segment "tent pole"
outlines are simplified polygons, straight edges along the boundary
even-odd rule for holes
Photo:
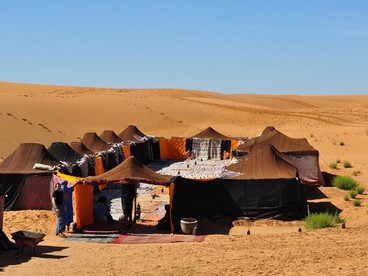
[[[135,185],[134,194],[134,203],[133,208],[134,206],[133,216],[133,220],[135,224],[136,222],[136,211],[137,199],[136,184],[133,185]]]

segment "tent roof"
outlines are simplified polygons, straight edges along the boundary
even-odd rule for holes
[[[142,138],[146,136],[145,134],[140,131],[137,127],[133,125],[129,125],[126,129],[121,132],[118,136],[124,141],[141,142],[145,142],[141,140],[138,138],[142,137]]]
[[[56,160],[63,161],[73,163],[82,158],[82,155],[80,154],[72,148],[66,143],[62,142],[53,142],[47,149]]]
[[[3,161],[0,165],[0,174],[44,174],[50,172],[43,170],[38,170],[32,168],[37,163],[52,166],[59,164],[59,161],[52,156],[47,150],[44,145],[35,143],[21,143],[15,151],[6,158]]]
[[[108,150],[112,147],[111,146],[103,140],[94,132],[88,132],[86,133],[85,133],[81,140],[85,146],[93,152],[107,151]]]
[[[215,130],[211,127],[209,127],[204,130],[200,132],[195,135],[194,135],[189,138],[197,138],[210,139],[227,140],[231,140],[232,138],[222,134]]]
[[[243,179],[247,180],[252,179],[278,179],[283,178],[285,179],[296,178],[298,174],[297,168],[293,166],[290,159],[285,155],[281,153],[272,145],[267,144],[265,145],[258,145],[252,148],[251,152],[247,156],[243,157],[241,161],[236,164],[232,164],[226,167],[230,171],[236,171],[244,174],[231,178],[232,179]]]
[[[309,154],[318,155],[318,151],[314,148],[308,143],[307,139],[303,138],[292,138],[280,132],[273,127],[266,127],[260,136],[253,139],[248,140],[245,144],[240,145],[236,150],[243,151],[250,151],[255,145],[262,144],[271,144],[279,151],[286,154],[291,153],[298,153],[302,154],[309,153]]]
[[[78,142],[71,142],[70,145],[71,148],[81,155],[88,154],[86,155],[90,155],[94,154],[93,152],[84,145],[84,143],[80,142],[76,141]]]
[[[101,133],[100,138],[103,140],[107,143],[118,143],[122,142],[122,139],[112,130],[105,130]]]
[[[110,183],[122,183],[120,184],[129,183],[135,183],[140,182],[152,184],[156,184],[165,185],[170,182],[171,176],[166,176],[159,174],[142,164],[138,160],[135,156],[130,156],[122,163],[110,170],[100,175],[96,176],[92,176],[86,177],[83,181],[84,184],[92,184],[96,185]]]

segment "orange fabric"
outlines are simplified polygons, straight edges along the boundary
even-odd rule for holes
[[[74,200],[75,220],[76,224],[77,222],[77,227],[80,228],[91,224],[94,222],[93,205],[93,186],[80,184],[78,184],[74,186]]]
[[[232,155],[233,149],[234,151],[237,147],[238,145],[238,141],[240,140],[231,140],[231,144],[230,155],[230,159],[234,158],[233,157]]]
[[[122,148],[124,153],[125,159],[129,157],[130,157],[131,154],[130,149],[130,145],[123,145]]]
[[[167,139],[163,137],[159,137],[160,149],[160,156],[162,160],[185,160],[186,158],[186,149],[185,151],[186,145],[186,138],[173,138]]]
[[[101,156],[97,156],[95,159],[95,175],[100,175],[104,173],[105,171],[103,165],[103,160]],[[100,191],[102,191],[106,186],[106,184],[102,185],[100,185],[98,186]]]
[[[171,183],[169,187],[169,194],[170,210],[170,221],[171,231],[173,234],[175,230],[174,227],[172,219],[172,206],[174,193],[175,185],[174,183]]]

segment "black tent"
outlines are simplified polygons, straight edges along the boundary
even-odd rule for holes
[[[298,178],[298,173],[296,168],[288,161],[287,157],[277,151],[274,147],[269,145],[261,147],[257,147],[249,154],[248,158],[243,160],[238,164],[229,167],[227,168],[237,170],[243,174],[236,177],[225,179],[215,179],[206,181],[189,179],[178,177],[174,180],[172,197],[171,202],[171,215],[174,231],[180,230],[180,219],[186,217],[193,217],[198,219],[218,214],[222,214],[232,217],[269,217],[290,212],[297,216],[304,216],[306,213],[306,201],[302,187]]]

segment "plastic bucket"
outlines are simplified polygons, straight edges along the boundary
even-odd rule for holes
[[[193,218],[182,218],[180,221],[180,223],[181,229],[184,234],[192,234],[194,227],[195,227],[199,224],[198,223],[197,219]]]

